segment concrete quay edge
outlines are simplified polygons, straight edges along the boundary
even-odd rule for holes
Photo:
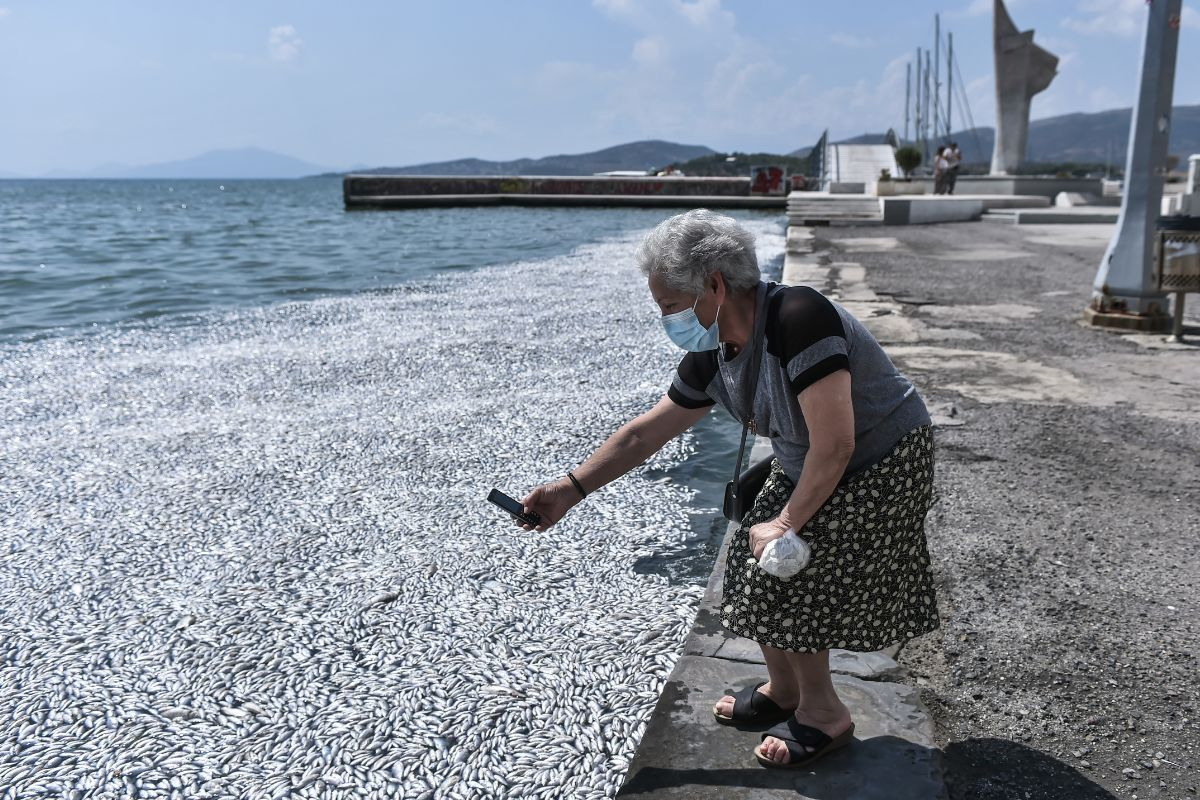
[[[634,207],[694,209],[701,207],[712,209],[785,209],[788,199],[780,197],[694,196],[683,194],[666,194],[660,197],[649,194],[397,194],[393,196],[351,196],[346,198],[346,207],[351,210],[390,209],[429,209],[433,207],[448,207],[485,205]]]
[[[586,207],[721,208],[783,210],[786,206],[786,198],[781,196],[747,196],[629,195],[597,194],[593,195],[504,193],[498,194],[389,195],[349,196],[345,198],[345,208],[354,210],[478,206],[553,206]]]
[[[941,800],[947,796],[932,721],[922,705],[915,687],[895,682],[905,671],[894,659],[897,649],[876,653],[830,652],[835,685],[855,718],[855,743],[804,769],[766,769],[752,755],[764,729],[735,728],[718,724],[712,716],[712,704],[729,691],[767,679],[758,645],[729,635],[720,624],[720,602],[727,550],[738,525],[729,525],[690,633],[646,727],[617,797],[711,799],[732,797],[759,798],[825,798]],[[808,278],[826,279],[829,271],[812,252],[812,230],[792,225],[788,230],[783,283],[809,283]],[[752,452],[753,461],[770,453],[769,441],[758,438]],[[853,269],[837,271],[853,278]]]

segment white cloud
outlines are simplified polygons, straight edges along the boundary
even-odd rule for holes
[[[285,62],[293,60],[299,56],[303,40],[298,37],[295,27],[289,24],[284,24],[270,29],[268,39],[268,48],[270,56],[274,61]]]
[[[597,8],[613,17],[624,17],[633,15],[637,7],[636,3],[632,0],[593,0],[593,5]]]
[[[593,6],[612,18],[629,24],[646,32],[659,32],[665,30],[678,31],[680,24],[699,29],[731,29],[736,21],[733,13],[721,7],[721,0],[622,0],[592,0]]]
[[[996,98],[995,75],[990,72],[967,82],[965,93],[970,109],[971,115],[977,126],[985,126],[994,124]],[[966,123],[964,111],[959,110],[959,121]]]
[[[705,90],[705,99],[708,106],[714,109],[743,109],[760,117],[757,107],[768,106],[775,102],[777,87],[787,77],[783,68],[768,57],[762,57],[748,41],[743,41],[729,56],[716,64]]]
[[[1200,30],[1200,17],[1194,9],[1188,5],[1184,5],[1181,16],[1181,27]]]
[[[1139,35],[1145,30],[1146,16],[1148,12],[1148,3],[1143,0],[1084,0],[1077,5],[1077,16],[1069,17],[1062,20],[1063,26],[1076,32],[1091,35],[1101,35],[1110,34],[1127,37]],[[1190,5],[1183,5],[1180,24],[1183,28],[1200,29],[1200,17]]]
[[[993,9],[993,0],[974,0],[963,13],[968,16],[980,16],[991,13]]]
[[[617,78],[618,73],[602,69],[594,65],[582,62],[564,61],[550,61],[541,65],[533,76],[533,84],[537,89],[550,94],[568,94],[591,91],[610,84]]]
[[[948,11],[944,16],[950,18],[964,18],[990,16],[993,12],[993,0],[972,0],[966,8]],[[1010,14],[1032,4],[1030,0],[1005,0],[1005,5]]]
[[[637,41],[634,46],[632,54],[633,61],[643,68],[651,68],[663,66],[667,60],[668,50],[666,41],[661,36],[648,36]]]
[[[8,8],[4,7],[0,7],[0,20],[1,20],[8,16],[12,11]]]
[[[851,48],[868,48],[874,46],[874,42],[872,38],[857,36],[852,34],[840,33],[835,33],[830,36],[830,41],[840,46]]]
[[[1051,35],[1043,36],[1039,33],[1035,38],[1035,43],[1041,46],[1059,58],[1057,69],[1061,76],[1064,71],[1068,71],[1068,67],[1079,60],[1079,53],[1075,47],[1075,43],[1067,38],[1061,38]]]
[[[721,0],[696,0],[690,3],[679,0],[676,4],[680,13],[694,25],[698,27],[705,27],[720,22],[728,25],[733,23],[735,17],[731,12],[721,9]]]
[[[1088,35],[1105,35],[1132,36],[1143,31],[1148,6],[1145,0],[1083,0],[1076,7],[1077,15],[1062,19],[1062,27]]]
[[[812,143],[820,133],[816,126],[828,126],[833,137],[903,128],[907,51],[880,54],[889,60],[876,73],[855,81],[840,81],[796,68],[788,53],[777,52],[749,33],[738,30],[736,17],[713,0],[592,0],[594,9],[631,30],[629,58],[623,63],[611,67],[566,60],[543,63],[529,82],[542,106],[579,108],[597,138],[637,135],[691,142],[703,138],[713,146],[752,148],[771,142],[789,142],[793,148]],[[839,34],[841,46],[863,48],[881,46],[861,32]],[[977,121],[981,111],[990,118],[990,75],[984,93],[989,107],[975,109]]]

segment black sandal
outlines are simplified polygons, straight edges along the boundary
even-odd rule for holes
[[[761,752],[762,743],[755,749],[754,754],[761,765],[772,768],[797,768],[807,766],[821,757],[848,744],[853,741],[854,723],[844,732],[835,737],[831,737],[818,729],[801,723],[793,718],[762,734],[763,743],[768,736],[776,738],[785,742],[789,755],[788,763],[776,762]],[[813,751],[807,751],[805,747],[813,747]]]
[[[714,706],[713,715],[717,722],[724,725],[750,725],[773,724],[791,717],[797,708],[786,709],[782,708],[767,696],[758,691],[758,687],[765,685],[768,681],[762,681],[750,687],[746,687],[737,692],[729,692],[735,700],[732,716],[725,716],[718,713]]]

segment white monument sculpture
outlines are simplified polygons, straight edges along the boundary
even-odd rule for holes
[[[1034,30],[1020,32],[1009,15],[1002,0],[994,0],[994,46],[997,110],[994,150],[991,167],[991,175],[1007,175],[1016,170],[1024,161],[1027,143],[1030,117],[1030,103],[1033,96],[1047,88],[1056,74],[1057,57],[1033,43]]]

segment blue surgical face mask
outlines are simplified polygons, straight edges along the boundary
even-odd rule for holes
[[[699,321],[695,313],[700,297],[698,297],[692,308],[661,317],[661,321],[667,335],[680,348],[693,352],[713,350],[719,347],[719,331],[716,317],[712,325],[706,329]],[[720,306],[718,306],[717,317],[719,317]]]

